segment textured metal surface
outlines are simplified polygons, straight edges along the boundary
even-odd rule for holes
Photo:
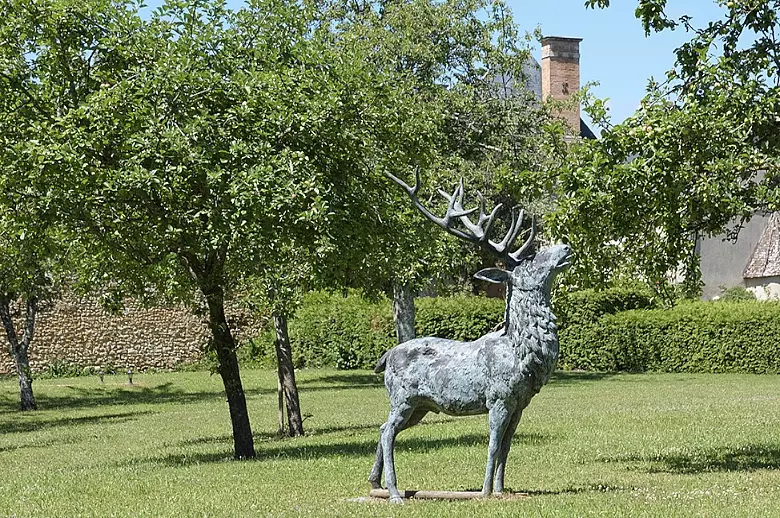
[[[379,360],[376,371],[385,371],[385,381],[391,408],[387,422],[381,428],[376,458],[369,480],[374,488],[379,488],[383,469],[391,501],[399,502],[403,499],[397,489],[393,458],[393,446],[397,433],[416,424],[429,412],[441,412],[455,416],[489,413],[490,438],[485,481],[481,495],[486,496],[504,490],[504,469],[512,437],[524,409],[549,378],[557,363],[559,347],[554,316],[550,308],[550,293],[555,276],[570,265],[571,251],[567,245],[556,245],[524,260],[511,271],[494,268],[482,270],[475,277],[492,282],[507,282],[507,315],[504,329],[484,336],[472,342],[460,342],[432,337],[414,339],[392,348]]]

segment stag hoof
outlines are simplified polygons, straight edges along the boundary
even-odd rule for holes
[[[399,504],[403,505],[404,503],[404,499],[399,496],[391,496],[389,500],[390,503],[393,504]]]

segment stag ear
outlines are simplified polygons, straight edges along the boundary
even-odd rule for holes
[[[505,283],[509,280],[510,272],[506,270],[498,268],[487,268],[477,272],[474,276],[475,278],[493,283]]]

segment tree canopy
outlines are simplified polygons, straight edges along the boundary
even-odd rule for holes
[[[540,141],[534,152],[520,152],[517,143],[546,133],[544,110],[522,98],[495,94],[499,73],[517,71],[523,56],[507,11],[499,1],[380,3],[354,7],[335,3],[253,0],[233,11],[220,0],[169,0],[150,12],[141,3],[103,0],[3,0],[0,9],[0,86],[4,145],[13,150],[13,167],[4,168],[6,185],[29,186],[23,194],[84,252],[73,281],[101,291],[109,303],[119,304],[125,296],[186,302],[206,316],[212,337],[207,349],[215,355],[228,399],[236,457],[254,457],[254,448],[232,335],[225,314],[225,298],[256,289],[281,317],[289,311],[300,286],[376,285],[387,271],[397,272],[405,249],[433,250],[429,257],[454,258],[424,228],[410,231],[411,210],[398,208],[399,193],[389,187],[383,172],[407,174],[419,166],[455,177],[459,171],[490,171],[479,182],[519,187],[509,164],[520,164],[535,178],[557,140]]]
[[[641,0],[636,11],[646,33],[684,28],[692,37],[669,57],[671,69],[663,82],[650,81],[645,99],[636,113],[618,126],[611,125],[601,102],[591,104],[591,114],[604,128],[601,140],[578,145],[562,174],[560,210],[553,219],[556,234],[567,236],[581,253],[578,267],[580,284],[600,284],[614,277],[640,275],[661,290],[679,273],[686,293],[693,296],[698,292],[700,280],[695,246],[697,238],[725,233],[735,239],[741,224],[759,210],[777,210],[778,137],[777,122],[780,118],[780,49],[777,0],[717,2],[723,9],[723,18],[707,21],[704,27],[687,15],[674,20],[665,14],[666,0]],[[609,0],[588,0],[585,5],[607,7]]]

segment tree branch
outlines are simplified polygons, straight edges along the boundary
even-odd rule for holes
[[[21,348],[26,352],[28,349],[33,337],[35,321],[38,308],[38,300],[36,296],[30,296],[27,300],[25,330],[21,344]]]
[[[15,356],[15,354],[18,348],[18,339],[10,313],[10,303],[9,298],[5,295],[0,295],[0,319],[6,332],[11,354]]]

